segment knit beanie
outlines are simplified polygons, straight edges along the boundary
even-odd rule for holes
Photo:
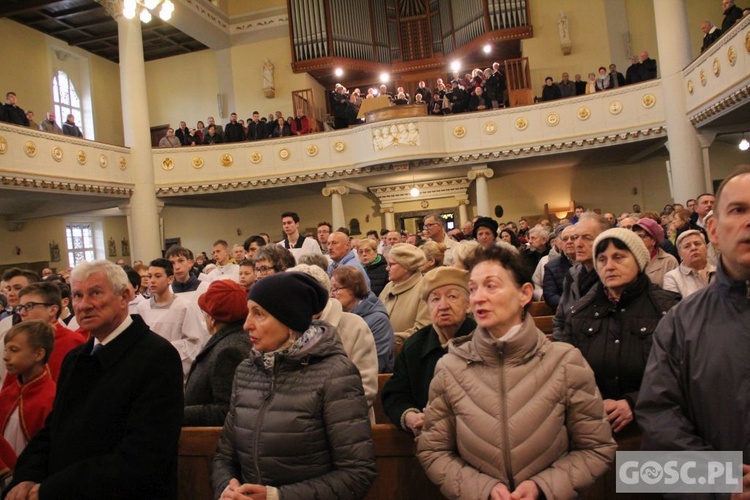
[[[422,268],[426,264],[427,260],[423,250],[407,243],[398,243],[391,248],[388,255],[389,259],[393,260],[409,271],[416,271]]]
[[[636,224],[632,227],[634,232],[637,228],[639,228],[647,232],[655,241],[658,246],[664,239],[664,230],[657,222],[649,218],[645,217],[638,220]]]
[[[606,239],[616,239],[625,244],[635,259],[640,271],[643,272],[650,261],[649,253],[641,238],[632,231],[622,228],[612,228],[601,233],[595,240],[593,246],[594,253],[593,258],[595,264],[597,259],[597,254],[596,249],[600,242]]]
[[[223,323],[231,323],[243,320],[247,317],[248,313],[247,302],[247,291],[237,283],[231,280],[218,280],[212,282],[205,293],[198,298],[198,304],[199,308],[217,321]]]
[[[458,286],[468,292],[468,272],[464,270],[453,267],[439,267],[429,271],[424,276],[421,287],[421,298],[426,301],[432,291],[443,286],[450,285]]]
[[[473,238],[476,239],[478,231],[480,227],[486,227],[490,229],[494,234],[496,238],[498,234],[498,229],[499,225],[495,220],[490,217],[481,217],[474,223],[473,234]]]
[[[264,278],[254,284],[250,291],[248,298],[259,305],[280,322],[296,332],[304,332],[309,328],[313,316],[321,312],[326,306],[328,299],[328,293],[313,277],[297,272],[282,272]]]

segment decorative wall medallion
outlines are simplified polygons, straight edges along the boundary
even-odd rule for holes
[[[453,132],[455,137],[459,138],[459,139],[464,137],[466,135],[466,131],[465,127],[459,125],[454,128]]]
[[[344,151],[346,147],[345,143],[340,141],[339,141],[334,144],[334,149],[335,151],[340,153]]]
[[[306,151],[308,155],[308,156],[313,157],[317,155],[318,153],[318,147],[315,145],[313,145],[312,144],[307,146]]]
[[[62,161],[63,155],[63,151],[61,147],[59,146],[54,146],[52,150],[52,157],[55,161],[60,162]]]
[[[2,136],[0,136],[0,154],[4,154],[7,152],[8,148],[7,140]]]
[[[202,168],[204,165],[204,161],[202,157],[194,157],[192,160],[192,164],[193,168],[198,169]]]
[[[622,103],[619,101],[612,101],[609,106],[609,112],[614,115],[616,115],[620,114],[623,108],[622,107]]]
[[[427,209],[429,206],[429,201],[425,200],[423,200],[420,204],[423,209]]]
[[[27,141],[24,146],[24,150],[26,155],[30,157],[34,157],[37,153],[37,149],[35,143],[31,141]]]
[[[720,76],[721,70],[720,63],[718,57],[714,59],[712,65],[713,72],[716,77]]]
[[[525,130],[528,126],[528,122],[525,118],[521,117],[517,119],[516,118],[515,125],[516,129],[520,131],[521,131]]]
[[[546,120],[547,125],[553,127],[558,125],[560,121],[560,116],[556,113],[551,113],[547,115]]]
[[[730,66],[734,66],[736,62],[737,58],[737,55],[735,50],[733,46],[730,46],[727,52],[727,58],[730,65]]]
[[[106,155],[102,154],[100,154],[99,157],[99,164],[101,168],[106,168],[108,165],[108,158]]]
[[[745,43],[745,47],[747,52],[750,53],[750,30],[747,34],[746,32]]]
[[[225,167],[231,167],[233,163],[233,159],[232,155],[228,154],[222,154],[220,158],[220,164]]]
[[[254,152],[250,154],[250,161],[255,164],[259,163],[262,159],[262,155],[258,152]]]
[[[707,82],[707,78],[706,73],[704,69],[701,69],[699,74],[700,80],[702,86],[705,86]]]
[[[285,148],[279,150],[278,155],[281,160],[288,160],[291,154],[289,150]]]
[[[689,80],[687,84],[687,89],[690,94],[693,94],[694,92],[694,84],[692,80]]]
[[[646,108],[650,108],[654,106],[655,102],[655,98],[653,94],[647,94],[642,97],[642,105]]]
[[[582,107],[578,109],[577,113],[577,117],[582,121],[588,120],[590,118],[591,114],[590,110],[586,107]]]
[[[126,158],[121,156],[119,159],[119,166],[122,171],[126,170],[127,164]]]
[[[86,152],[82,150],[78,150],[77,155],[77,160],[80,165],[85,165],[87,158]]]
[[[170,158],[165,158],[162,162],[162,166],[163,170],[168,171],[169,171],[173,170],[174,166],[175,166],[174,161]]]
[[[497,127],[496,123],[492,121],[489,121],[484,124],[484,132],[488,135],[492,135],[497,132]]]

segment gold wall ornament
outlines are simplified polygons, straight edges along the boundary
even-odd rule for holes
[[[308,155],[308,156],[313,157],[317,155],[318,153],[318,147],[312,144],[307,146],[306,151]]]
[[[589,119],[591,115],[591,113],[589,109],[585,107],[580,107],[577,112],[577,116],[579,120],[584,121]]]
[[[560,119],[559,114],[555,113],[551,113],[547,115],[546,120],[547,125],[551,127],[557,126],[560,122]]]
[[[733,46],[729,46],[727,53],[727,58],[730,65],[730,66],[734,66],[736,63],[737,59],[737,55],[735,50]]]
[[[78,150],[77,155],[77,160],[80,165],[85,165],[87,161],[87,157],[86,152],[82,150]]]
[[[521,117],[520,117],[516,119],[515,124],[515,128],[520,131],[521,131],[525,130],[528,126],[528,122],[525,118]]]
[[[61,162],[63,158],[63,151],[61,147],[59,146],[54,146],[51,153],[54,160],[58,162]]]
[[[687,84],[687,89],[690,94],[693,94],[694,92],[694,84],[692,80],[689,80]]]
[[[746,34],[745,39],[745,46],[746,50],[750,55],[750,32],[749,30]]]
[[[0,154],[4,154],[7,152],[8,148],[8,144],[6,139],[2,136],[0,136]]]
[[[699,73],[699,74],[701,85],[705,87],[705,86],[707,82],[707,78],[706,74],[705,69],[701,69]]]
[[[464,126],[459,125],[454,128],[453,132],[455,137],[459,138],[459,139],[464,137],[465,136],[467,132]]]
[[[623,108],[622,103],[619,101],[612,101],[609,105],[609,111],[612,115],[616,115],[620,114]]]
[[[282,148],[278,153],[279,158],[284,161],[289,159],[291,155],[290,151],[286,148]]]
[[[426,209],[430,207],[429,201],[425,200],[422,200],[420,204],[423,209]]]
[[[118,161],[119,165],[119,168],[124,171],[127,167],[127,162],[125,158],[126,157],[121,156]]]
[[[232,155],[228,154],[222,154],[220,158],[220,164],[225,167],[231,167],[233,163],[233,159]]]
[[[192,160],[192,164],[193,168],[198,169],[202,168],[204,165],[204,161],[202,157],[194,157]]]
[[[99,157],[99,164],[101,168],[107,168],[109,162],[107,156],[103,154],[100,154]]]
[[[175,165],[174,161],[170,158],[165,158],[162,162],[162,166],[163,170],[168,171],[169,171],[173,170]]]
[[[497,127],[496,123],[492,121],[489,121],[484,123],[484,132],[488,135],[492,135],[496,133],[497,131]]]
[[[255,164],[261,163],[262,159],[262,155],[258,152],[252,152],[250,155],[250,161]]]
[[[24,148],[25,154],[29,157],[34,157],[37,153],[37,148],[34,142],[30,141],[27,141],[24,146]]]
[[[713,72],[716,77],[719,77],[721,72],[720,62],[717,56],[713,61],[712,66]]]
[[[654,106],[655,102],[655,98],[653,94],[645,94],[642,98],[642,103],[643,107],[648,108],[650,108]]]
[[[340,153],[344,151],[346,148],[345,142],[339,141],[334,144],[334,149],[335,151]]]

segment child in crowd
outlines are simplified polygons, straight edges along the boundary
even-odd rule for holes
[[[46,364],[52,353],[54,345],[54,331],[50,324],[42,320],[29,320],[17,324],[8,331],[5,337],[4,359],[8,373],[17,376],[17,381],[0,391],[0,421],[3,433],[0,439],[0,478],[4,479],[11,475],[17,459],[30,440],[42,427],[52,408],[56,390],[56,385]]]
[[[240,262],[239,279],[239,284],[249,292],[251,288],[255,281],[255,274],[253,265],[252,261],[245,259]]]

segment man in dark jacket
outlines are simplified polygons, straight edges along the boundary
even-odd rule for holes
[[[427,404],[429,388],[437,362],[447,351],[448,340],[470,334],[476,327],[476,323],[467,316],[469,307],[468,272],[452,267],[439,267],[427,273],[422,283],[421,294],[428,304],[433,324],[424,327],[413,334],[406,342],[396,361],[392,377],[386,382],[383,392],[383,406],[386,413],[394,424],[406,431],[418,435],[422,430],[424,408]]]
[[[549,76],[545,78],[545,85],[543,88],[542,97],[541,101],[550,101],[559,99],[562,97],[560,89],[557,85],[554,84],[552,77]]]
[[[16,104],[17,98],[15,92],[11,92],[6,93],[6,102],[3,107],[2,121],[18,125],[29,126],[29,121],[24,110]]]
[[[722,4],[724,19],[723,19],[721,31],[725,33],[733,27],[738,20],[742,19],[743,15],[742,9],[735,5],[735,0],[722,0]]]
[[[636,409],[637,420],[643,431],[643,450],[692,450],[743,451],[744,459],[742,486],[744,494],[750,493],[750,428],[747,423],[750,412],[750,386],[747,382],[747,361],[750,356],[750,340],[747,327],[750,315],[750,210],[750,167],[745,166],[724,180],[717,192],[715,216],[709,220],[709,235],[722,249],[715,282],[693,294],[670,311],[661,321],[656,330]]]
[[[657,75],[657,62],[649,56],[648,52],[644,50],[641,52],[640,59],[639,73],[640,81],[645,81],[649,80],[656,79]]]
[[[263,139],[268,137],[268,133],[266,123],[260,120],[260,116],[258,111],[254,111],[252,119],[248,124],[247,141],[255,141]]]
[[[225,134],[225,142],[240,142],[245,140],[245,135],[243,126],[237,121],[237,113],[231,113],[230,118],[230,123],[226,124],[224,132]]]
[[[634,55],[631,61],[631,65],[627,68],[625,77],[627,85],[638,83],[641,81],[640,72],[640,62],[638,56]]]
[[[88,342],[71,351],[63,361],[52,411],[42,429],[28,444],[19,458],[6,494],[8,499],[45,498],[96,498],[119,499],[148,498],[177,499],[177,453],[183,415],[182,370],[180,356],[168,341],[151,332],[140,317],[128,315],[128,305],[133,296],[125,270],[108,260],[78,264],[71,276],[73,301],[79,325],[93,336]]]
[[[543,299],[553,312],[557,309],[563,292],[563,287],[565,275],[575,262],[575,250],[574,225],[565,225],[562,230],[557,230],[558,239],[562,244],[562,255],[558,258],[550,261],[546,264],[544,269],[543,290]]]
[[[701,24],[701,31],[704,33],[702,46],[701,49],[701,54],[722,35],[722,31],[713,25],[711,21],[705,19]]]

